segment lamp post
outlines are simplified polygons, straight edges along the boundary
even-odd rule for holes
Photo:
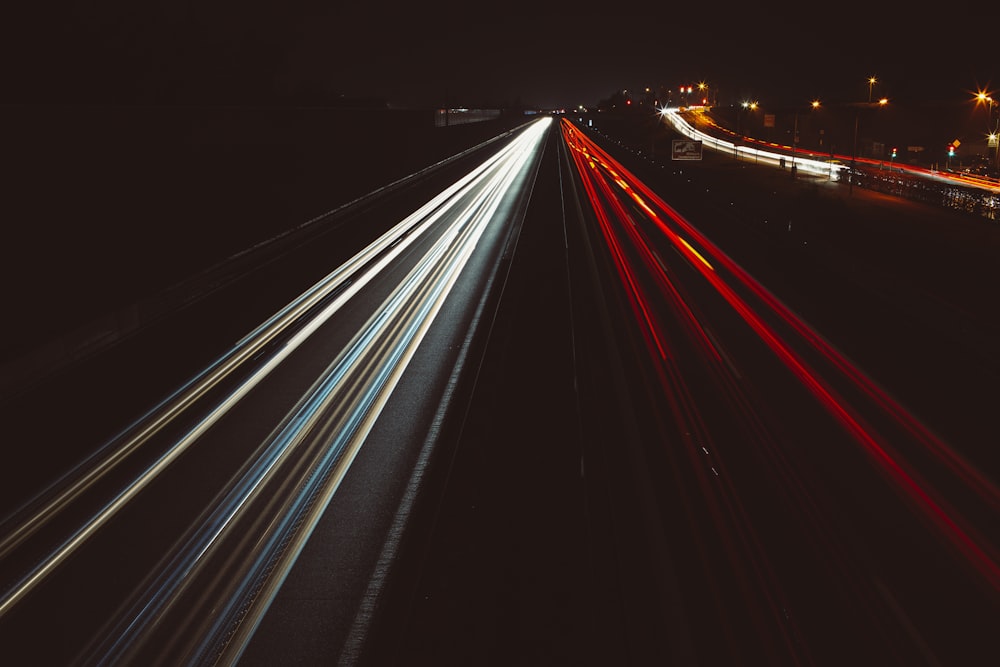
[[[737,142],[742,140],[742,137],[740,125],[740,120],[742,116],[741,110],[737,108],[736,119],[736,136],[734,139],[734,159],[738,159]],[[742,109],[748,111],[757,110],[758,102],[754,101],[744,101],[740,104]]]
[[[848,181],[849,183],[849,194],[853,194],[853,184],[855,176],[858,136],[860,112],[860,106],[856,110],[854,127],[850,173]]]
[[[996,166],[1000,171],[1000,141],[998,141],[998,132],[1000,132],[1000,121],[998,121],[997,126],[993,126],[993,110],[994,100],[991,95],[984,91],[979,91],[976,96],[977,104],[984,103],[987,105],[988,119],[987,126],[988,136],[987,134],[988,142],[987,149],[992,145],[996,150]]]
[[[857,149],[858,139],[860,112],[862,108],[873,108],[882,107],[888,104],[888,98],[882,98],[876,103],[858,104],[855,117],[854,132],[851,165],[851,174],[849,180],[849,193],[853,193],[853,187],[854,173],[856,166]]]
[[[987,134],[988,146],[992,146],[996,148],[997,157],[996,158],[997,168],[1000,172],[1000,134],[995,131]]]
[[[977,104],[986,104],[987,106],[988,117],[987,128],[991,129],[993,117],[993,113],[992,111],[994,102],[993,98],[984,91],[980,91],[976,96]]]
[[[796,108],[794,115],[793,133],[792,142],[792,169],[791,173],[793,177],[796,175],[796,152],[798,141],[798,126],[799,110]],[[813,109],[819,108],[820,104],[820,100],[813,100],[810,104],[810,108]]]
[[[871,76],[868,80],[869,91],[868,98],[868,102],[871,103],[872,101],[872,93],[873,85],[878,82],[875,76]]]

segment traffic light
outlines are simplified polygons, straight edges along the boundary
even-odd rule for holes
[[[895,147],[893,147],[891,151],[891,156],[893,159],[897,157],[897,148]]]
[[[948,144],[947,148],[949,157],[954,157],[955,153],[955,146],[952,144]]]

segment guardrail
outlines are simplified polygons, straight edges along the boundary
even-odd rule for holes
[[[61,369],[86,360],[233,284],[247,273],[296,247],[304,244],[341,218],[366,205],[373,198],[399,189],[473,152],[511,135],[531,120],[525,118],[525,123],[503,131],[439,161],[371,191],[367,194],[261,241],[250,247],[222,259],[214,265],[167,288],[114,311],[99,315],[8,360],[0,362],[0,401],[8,399],[29,389]]]
[[[830,179],[843,181],[855,186],[940,206],[993,220],[1000,219],[1000,185],[992,179],[979,178],[964,174],[911,169],[901,165],[895,166],[872,160],[856,160],[852,165],[840,158],[817,159],[813,153],[798,153],[791,149],[774,145],[763,149],[762,144],[746,143],[741,144],[700,130],[690,123],[680,108],[665,108],[660,113],[674,130],[683,135],[701,141],[706,148],[731,154],[736,157],[774,166],[791,165],[800,171],[820,175],[827,174]]]
[[[688,122],[679,108],[665,108],[660,113],[674,130],[683,135],[702,142],[704,146],[710,149],[731,154],[738,159],[745,159],[774,166],[792,166],[798,171],[820,175],[825,175],[834,180],[838,178],[841,171],[847,168],[846,164],[828,159],[817,159],[806,154],[787,153],[776,148],[765,148],[760,145],[741,143],[707,133],[698,129]]]

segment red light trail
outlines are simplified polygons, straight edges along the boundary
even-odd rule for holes
[[[674,209],[565,118],[560,128],[643,336],[674,420],[682,432],[692,435],[687,451],[719,532],[734,531],[736,536],[722,535],[731,547],[737,538],[754,558],[745,563],[731,554],[734,569],[752,569],[773,615],[780,615],[782,594],[750,523],[684,379],[675,362],[667,328],[656,314],[655,303],[667,302],[725,390],[728,397],[753,424],[757,420],[727,365],[724,352],[671,276],[656,249],[655,229],[699,273],[841,426],[923,522],[933,525],[993,591],[1000,591],[1000,551],[990,531],[977,529],[894,443],[902,438],[878,433],[871,420],[888,423],[933,456],[990,513],[1000,511],[1000,489],[967,460],[911,414],[741,268]],[[811,504],[806,486],[788,468],[780,471],[805,507]],[[788,466],[759,423],[755,429],[777,469]],[[833,386],[844,383],[850,391],[867,398],[866,405],[856,405]],[[799,643],[788,631],[783,638],[788,648]],[[711,454],[711,467],[706,467],[701,451]],[[815,356],[823,369],[805,359]],[[749,599],[752,594],[748,587],[743,593]]]

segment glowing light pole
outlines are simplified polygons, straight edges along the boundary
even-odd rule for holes
[[[988,136],[987,134],[988,144],[987,148],[992,147],[996,147],[996,166],[1000,170],[1000,135],[1000,120],[995,127],[993,121],[993,110],[994,100],[991,95],[984,91],[979,91],[976,96],[977,104],[983,103],[987,104],[988,118],[987,126]]]
[[[853,183],[856,164],[858,137],[860,111],[862,107],[872,108],[877,105],[869,103],[870,104],[859,103],[856,111],[851,165],[851,172],[848,180],[849,184],[849,193],[853,193]],[[888,104],[888,98],[882,98],[878,101],[877,106],[884,106]]]
[[[797,170],[795,159],[796,161],[796,151],[798,140],[798,122],[799,112],[797,108],[794,115],[793,135],[792,142],[792,157],[791,174],[794,178]],[[810,108],[813,109],[819,108],[820,104],[820,100],[813,100],[810,104]]]
[[[741,133],[740,124],[741,113],[738,108],[736,118],[736,136],[734,139],[734,159],[738,159],[737,145],[737,141],[742,141],[743,137]],[[758,102],[754,101],[743,101],[740,106],[745,110],[751,111],[756,110],[758,106]]]
[[[710,100],[709,94],[710,86],[705,82],[700,82],[697,86],[701,96],[702,96],[702,104],[706,106],[710,106],[714,105],[714,101]],[[715,93],[714,87],[711,92]],[[717,97],[717,93],[715,96]]]
[[[994,130],[987,135],[988,147],[992,146],[996,148],[996,155],[997,153],[996,162],[998,171],[1000,171],[1000,134]]]

